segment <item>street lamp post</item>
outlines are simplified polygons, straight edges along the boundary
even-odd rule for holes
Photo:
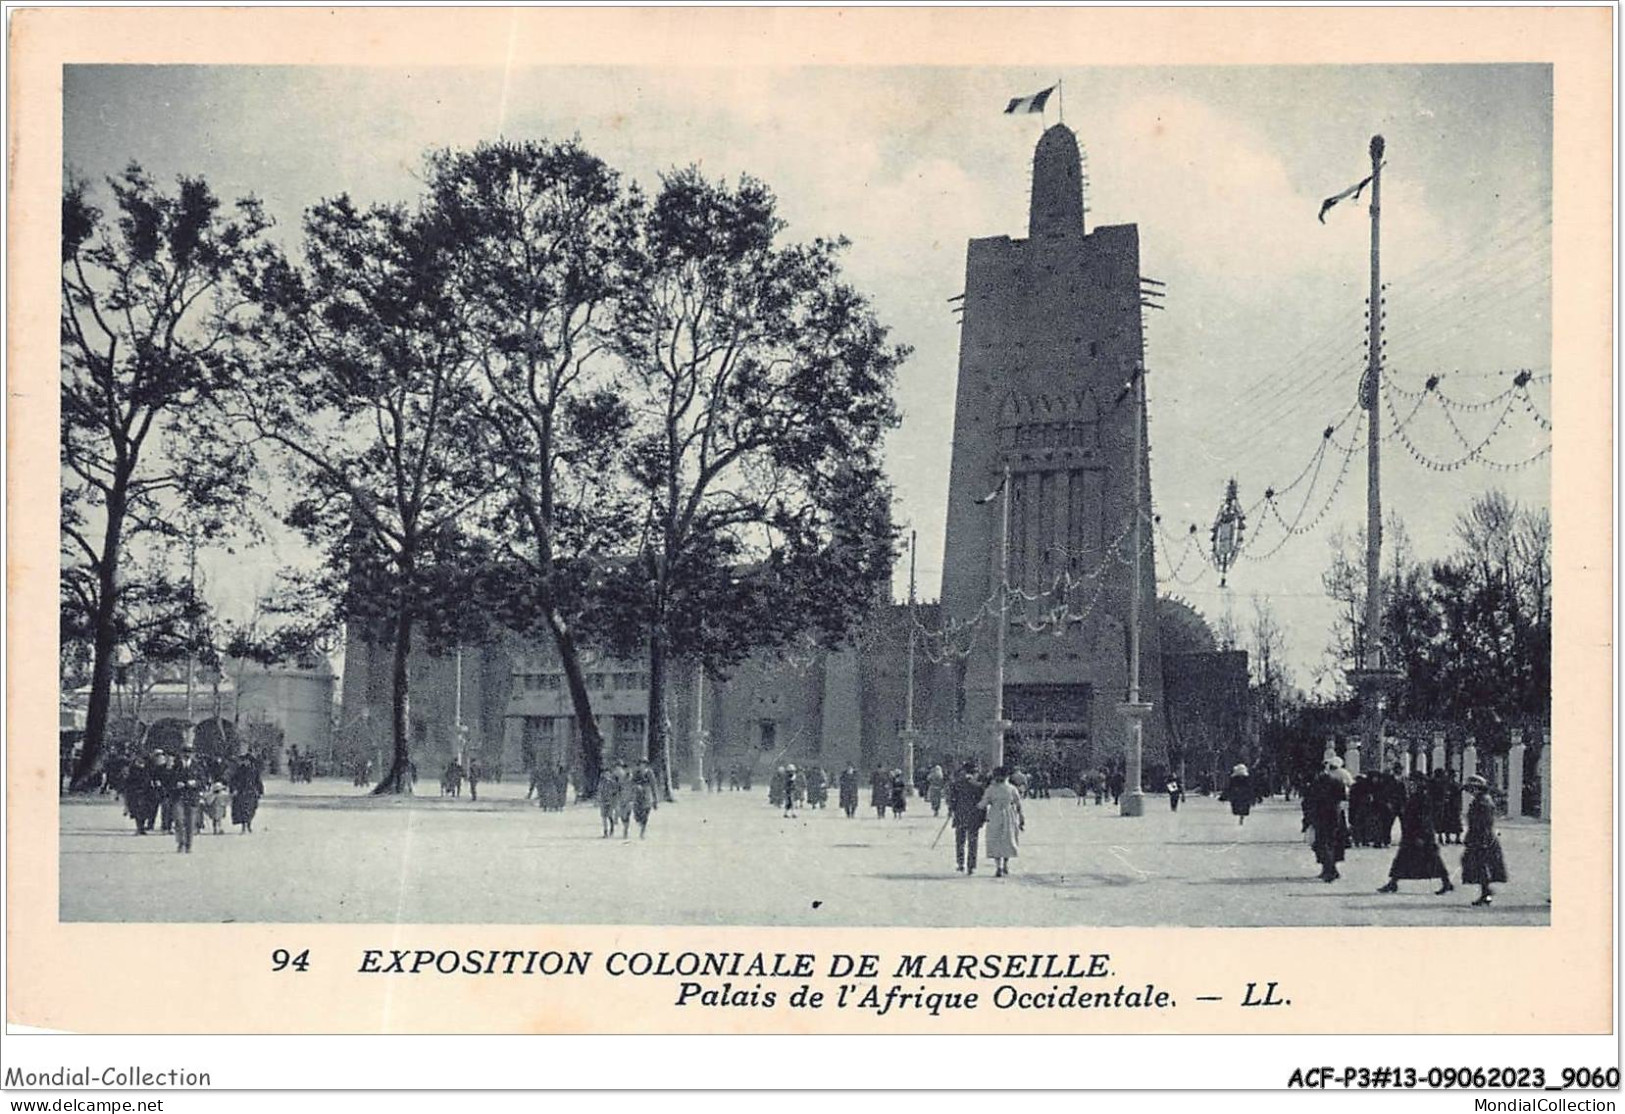
[[[1152,711],[1152,704],[1142,701],[1140,678],[1141,653],[1142,536],[1144,515],[1142,506],[1143,480],[1143,460],[1144,375],[1142,369],[1136,369],[1131,383],[1133,432],[1132,459],[1132,489],[1131,501],[1133,558],[1129,594],[1129,674],[1126,700],[1116,707],[1128,728],[1125,743],[1125,784],[1120,799],[1120,814],[1124,816],[1143,816],[1145,807],[1142,785],[1143,740],[1144,721]]]
[[[996,491],[978,502],[987,503],[997,494],[1001,499],[1001,512],[995,588],[998,602],[994,649],[993,712],[991,727],[991,752],[994,766],[1004,765],[1006,736],[1010,723],[1004,717],[1004,676],[1009,597],[1008,568],[1008,545],[1010,521],[1011,474],[1009,464],[1004,464],[1000,486]]]
[[[916,552],[917,532],[910,530],[910,561],[908,607],[909,636],[908,636],[904,726],[901,734],[905,788],[906,795],[912,796],[914,792],[918,737],[914,719],[915,683],[916,568]]]

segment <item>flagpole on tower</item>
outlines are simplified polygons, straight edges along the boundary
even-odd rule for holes
[[[1064,85],[1061,78],[1057,78],[1056,86],[1058,97],[1058,108],[1059,122],[1064,125]]]

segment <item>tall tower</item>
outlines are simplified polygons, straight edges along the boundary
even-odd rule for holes
[[[1143,359],[1137,226],[1085,228],[1081,160],[1075,133],[1060,123],[1044,131],[1034,154],[1028,238],[973,238],[968,246],[942,594],[944,620],[970,625],[959,638],[968,647],[958,716],[967,729],[987,725],[992,738],[1000,503],[977,504],[1011,470],[1007,571],[1010,589],[1003,699],[1007,758],[1018,763],[1023,749],[1058,750],[1065,767],[1102,768],[1121,752],[1126,729],[1114,709],[1128,694],[1128,625],[1135,568],[1141,571],[1141,694],[1160,709],[1145,725],[1145,762],[1152,769],[1166,762],[1167,748],[1150,528],[1144,529],[1140,559],[1133,553],[1135,392],[1128,389]],[[1137,505],[1149,509],[1148,477]]]

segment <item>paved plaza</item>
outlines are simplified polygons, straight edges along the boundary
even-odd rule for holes
[[[1352,848],[1340,882],[1325,885],[1300,834],[1297,802],[1265,802],[1241,828],[1220,801],[1196,797],[1171,814],[1164,797],[1150,797],[1145,818],[1121,819],[1112,806],[1079,805],[1073,798],[1028,801],[1021,854],[1008,878],[955,873],[951,829],[932,847],[941,824],[919,800],[904,820],[880,819],[867,807],[850,821],[837,810],[805,810],[790,820],[768,804],[765,792],[683,792],[653,815],[647,840],[602,839],[596,807],[588,803],[551,814],[525,801],[523,784],[481,785],[481,799],[369,799],[347,784],[331,781],[306,785],[270,784],[251,835],[199,835],[193,855],[177,855],[172,836],[136,837],[116,798],[63,799],[60,811],[61,918],[65,921],[464,923],[999,926],[1524,925],[1550,923],[1549,826],[1534,821],[1502,821],[1500,833],[1512,878],[1489,910],[1470,907],[1476,887],[1435,898],[1427,882],[1405,882],[1399,895],[1378,895],[1392,852]],[[1450,846],[1443,856],[1459,880],[1460,847]]]

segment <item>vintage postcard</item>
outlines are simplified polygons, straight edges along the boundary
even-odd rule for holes
[[[1612,1024],[1611,10],[1591,9],[122,10],[24,10],[12,16],[8,394],[7,1021],[45,1029],[111,1033],[1600,1033]],[[154,991],[199,968],[224,992],[171,1002]]]

